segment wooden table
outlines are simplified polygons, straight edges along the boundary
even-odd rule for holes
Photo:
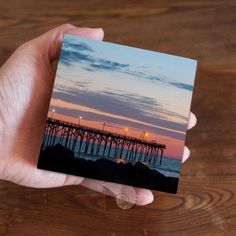
[[[199,61],[196,85],[193,97],[192,111],[198,115],[198,126],[187,134],[187,144],[191,151],[191,157],[182,168],[182,175],[180,180],[179,193],[175,195],[155,192],[156,200],[150,205],[143,207],[135,207],[130,210],[124,211],[117,208],[114,199],[97,193],[79,186],[50,189],[33,189],[17,186],[11,183],[0,181],[0,235],[7,235],[109,235],[114,236],[129,235],[235,235],[236,227],[236,69],[236,1],[165,1],[103,1],[31,0],[8,0],[0,2],[0,64],[2,64],[18,45],[62,23],[69,22],[79,26],[103,27],[105,31],[105,40],[188,57],[195,58]]]

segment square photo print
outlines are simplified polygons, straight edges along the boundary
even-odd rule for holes
[[[79,176],[172,193],[176,193],[178,184],[188,122],[190,111],[190,107],[197,62],[191,59],[111,43],[88,39],[70,35],[65,35],[62,47],[44,133],[38,164],[38,168],[53,171]]]

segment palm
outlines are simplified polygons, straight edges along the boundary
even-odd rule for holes
[[[47,112],[51,92],[53,84],[53,79],[55,71],[52,64],[46,64],[46,60],[41,54],[38,48],[30,44],[26,44],[19,48],[6,63],[1,69],[2,78],[1,83],[6,86],[1,86],[1,88],[5,88],[4,94],[8,95],[2,102],[1,107],[7,107],[8,112],[4,114],[5,119],[4,126],[7,127],[7,132],[9,132],[10,136],[7,140],[2,140],[5,145],[6,149],[11,149],[11,155],[8,159],[8,163],[11,167],[11,174],[8,174],[7,178],[11,181],[24,185],[36,187],[47,187],[63,185],[68,180],[67,176],[39,170],[35,169],[37,161],[43,132],[43,128]],[[16,140],[12,147],[10,147],[12,140]],[[81,182],[82,178],[76,178],[78,182]]]

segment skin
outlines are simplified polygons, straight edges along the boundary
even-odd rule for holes
[[[153,202],[153,193],[149,190],[85,178],[40,170],[36,168],[43,132],[51,95],[60,49],[63,39],[63,35],[67,33],[97,40],[102,40],[104,36],[103,29],[79,28],[69,24],[64,24],[20,46],[3,65],[0,69],[0,141],[1,145],[0,154],[0,179],[10,181],[20,185],[39,188],[46,188],[63,186],[68,185],[82,185],[93,190],[113,196],[126,196],[126,200],[134,204],[143,205]],[[196,123],[196,118],[194,114],[190,113],[188,129],[192,128]],[[183,162],[189,157],[190,151],[185,147],[184,151]]]

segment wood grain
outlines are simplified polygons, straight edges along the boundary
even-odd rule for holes
[[[187,134],[187,144],[191,150],[191,158],[183,167],[180,182],[179,193],[175,195],[155,192],[156,200],[150,205],[143,207],[135,207],[127,211],[123,211],[117,208],[114,199],[99,194],[79,186],[50,189],[33,189],[17,186],[11,183],[0,181],[0,235],[109,235],[113,236],[126,235],[234,235],[236,228],[236,118],[236,56],[236,35],[235,31],[236,19],[236,1],[141,1],[87,1],[67,0],[47,1],[6,0],[0,2],[0,66],[18,45],[60,24],[67,22],[82,26],[97,27],[103,27],[105,31],[105,40],[158,51],[194,58],[198,60],[198,73],[193,98],[192,111],[198,115],[198,126]]]

